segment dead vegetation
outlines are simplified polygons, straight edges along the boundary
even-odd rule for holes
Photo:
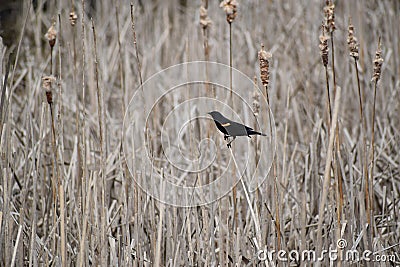
[[[400,5],[398,1],[245,1],[226,0],[221,4],[210,1],[104,1],[41,1],[29,8],[26,23],[18,22],[23,28],[21,45],[5,42],[15,48],[7,77],[8,50],[2,48],[2,78],[6,80],[1,93],[0,158],[0,266],[7,266],[218,266],[262,266],[311,265],[309,261],[260,260],[259,250],[316,251],[337,246],[337,240],[344,239],[348,245],[338,255],[344,255],[347,249],[370,250],[389,260],[379,266],[400,265],[400,84],[399,23]],[[261,102],[265,96],[274,115],[276,131],[276,154],[268,177],[258,190],[247,195],[244,183],[239,183],[223,198],[205,206],[184,208],[170,206],[149,196],[136,183],[145,169],[129,172],[123,149],[123,122],[131,97],[151,75],[171,65],[194,60],[209,60],[231,65],[250,77],[258,76],[257,84],[264,95],[254,94],[254,88],[241,88],[257,115],[265,113]],[[209,137],[219,144],[214,164],[201,174],[182,176],[184,185],[206,184],[216,178],[230,159],[220,133],[209,124],[193,121],[190,132],[182,137],[182,143],[195,155],[198,142]],[[157,128],[165,121],[173,106],[193,97],[191,91],[163,99],[141,131],[145,132],[156,167],[162,177],[178,177],[178,171],[166,160]],[[252,126],[254,118],[230,93],[225,101]],[[264,142],[250,141],[255,152],[248,166],[265,166],[258,153]],[[338,266],[374,266],[370,261],[337,261]],[[206,83],[202,96],[218,97],[218,90]],[[142,100],[144,113],[154,105]],[[196,107],[182,112],[196,117]],[[260,119],[261,127],[270,123]],[[232,86],[232,71],[227,76]],[[228,173],[236,176],[236,167]],[[328,256],[321,265],[328,266]],[[235,161],[245,160],[240,156],[236,156]],[[214,75],[206,70],[206,78]],[[179,129],[182,125],[170,125]]]

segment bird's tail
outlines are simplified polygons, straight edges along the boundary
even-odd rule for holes
[[[252,130],[253,131],[249,131],[249,135],[255,135],[268,136],[266,134],[262,133]]]

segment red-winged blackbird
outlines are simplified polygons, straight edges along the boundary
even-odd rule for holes
[[[229,149],[231,147],[231,143],[234,141],[237,136],[247,136],[250,138],[251,135],[257,135],[266,136],[265,134],[255,131],[251,128],[242,124],[232,121],[223,116],[222,114],[217,111],[213,111],[211,112],[207,113],[211,115],[217,127],[224,135],[224,140],[226,140],[230,137],[234,137],[233,138],[227,145]]]

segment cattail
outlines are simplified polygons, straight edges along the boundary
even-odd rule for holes
[[[225,11],[226,15],[227,22],[231,24],[235,19],[237,14],[237,10],[238,2],[235,0],[225,0],[220,3],[220,7]]]
[[[335,6],[332,1],[333,0],[327,0],[326,3],[326,7],[325,5],[324,10],[326,25],[328,32],[332,33],[336,28],[335,23],[335,16],[334,12]]]
[[[329,49],[328,44],[328,39],[329,39],[325,34],[324,26],[322,26],[322,35],[320,35],[319,40],[320,41],[319,45],[320,53],[324,67],[327,67],[328,63],[328,53]]]
[[[200,9],[200,24],[205,31],[212,23],[212,20],[210,19],[208,15],[207,10],[204,6],[201,6]]]
[[[53,84],[56,80],[54,76],[46,76],[42,78],[42,86],[45,91],[48,104],[52,104],[53,102],[52,92],[52,88]]]
[[[350,53],[350,56],[357,60],[359,59],[359,51],[357,39],[354,35],[354,27],[351,22],[351,20],[349,21],[348,32],[348,36],[347,41]]]
[[[55,22],[53,22],[51,26],[48,30],[45,36],[48,40],[50,47],[53,48],[56,42],[57,34],[57,32],[55,28]]]
[[[76,22],[78,17],[75,11],[71,11],[73,12],[70,12],[69,17],[70,22],[72,26],[75,26]]]
[[[265,45],[261,44],[261,49],[258,54],[259,61],[260,67],[260,71],[261,75],[260,76],[262,83],[266,89],[268,87],[270,81],[269,78],[269,61],[272,56],[273,55],[269,52],[267,52],[264,50],[264,46]]]
[[[383,62],[381,46],[381,42],[379,37],[378,46],[378,48],[377,48],[374,61],[373,60],[374,66],[374,72],[373,76],[372,81],[375,81],[377,83],[380,78],[381,74],[381,69]]]

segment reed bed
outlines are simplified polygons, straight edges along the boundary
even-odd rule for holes
[[[310,266],[316,264],[326,266],[331,262],[328,255],[318,262],[301,258],[302,252],[313,251],[318,255],[325,249],[337,249],[338,258],[332,263],[339,266],[400,266],[400,105],[400,68],[399,25],[400,3],[396,1],[257,1],[148,1],[41,1],[25,4],[18,26],[21,36],[5,36],[1,56],[2,87],[0,113],[0,266]],[[170,66],[196,60],[216,61],[237,69],[255,83],[248,87],[236,80],[238,73],[234,69],[216,74],[211,64],[205,70],[203,85],[186,85],[177,91],[167,91],[157,103],[151,101],[153,92],[174,81],[191,77],[191,69],[157,80],[151,89],[146,82],[152,75]],[[245,123],[268,134],[266,138],[237,138],[229,150],[210,118],[206,118],[205,108],[230,112]],[[239,182],[223,197],[208,201],[206,192],[194,196],[171,193],[167,183],[172,181],[190,189],[207,185],[218,179],[223,172]],[[213,160],[202,172],[189,172],[170,162],[163,138],[165,134],[177,143],[182,154],[172,154],[178,158]],[[140,107],[141,113],[129,117],[132,129],[144,137],[146,150],[139,149],[143,142],[138,135],[129,136],[137,151],[129,156],[125,148],[126,116],[133,106]],[[142,183],[157,190],[160,198],[182,199],[186,203],[203,202],[207,205],[181,207],[157,200],[141,188]],[[346,259],[346,251],[372,251],[368,256],[374,261]],[[264,182],[254,191],[249,176],[255,171],[255,176],[270,172]],[[203,106],[198,102],[184,102],[204,97],[220,101]],[[131,161],[149,157],[152,165],[131,165]],[[212,83],[216,79],[228,82],[227,90],[221,90]],[[288,261],[278,258],[278,250],[284,251]],[[264,157],[271,152],[275,157]]]

